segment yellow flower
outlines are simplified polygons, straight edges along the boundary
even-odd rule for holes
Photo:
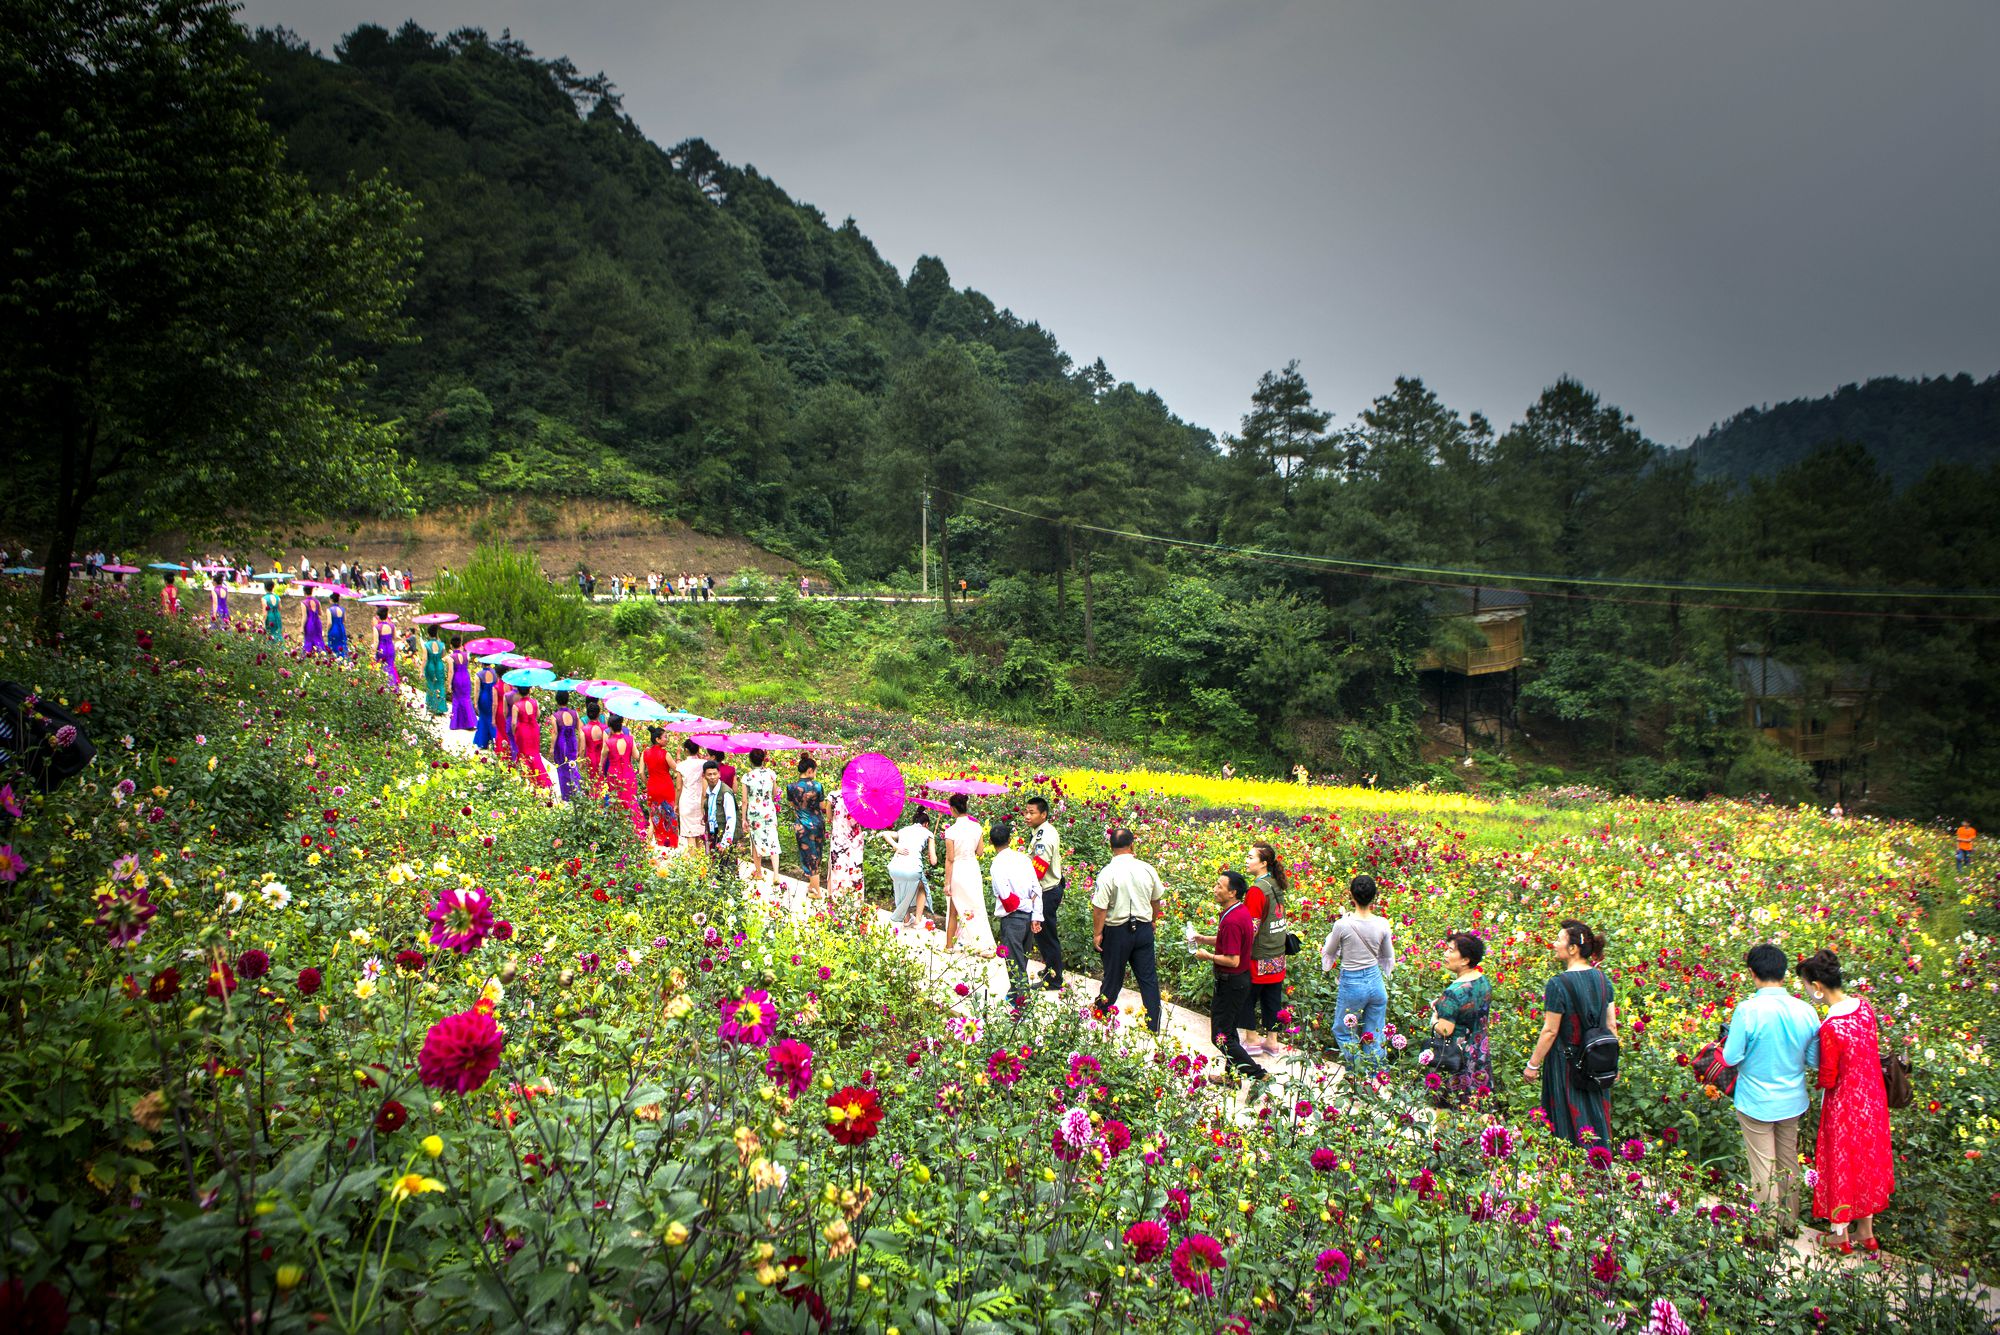
[[[356,982],[355,987],[355,994],[358,999],[367,1000],[375,994],[376,986],[375,980],[363,979]]]
[[[276,1272],[276,1282],[280,1292],[288,1292],[297,1287],[304,1277],[304,1267],[295,1263],[287,1263],[279,1266]]]
[[[435,1159],[441,1156],[445,1148],[444,1143],[439,1136],[433,1134],[425,1137],[420,1143],[423,1150],[428,1157]]]
[[[671,1247],[679,1247],[686,1244],[690,1236],[690,1230],[684,1222],[674,1221],[667,1228],[663,1236],[664,1243]]]
[[[400,1202],[412,1196],[442,1191],[446,1188],[441,1181],[414,1173],[407,1173],[393,1179],[389,1188],[392,1200]]]

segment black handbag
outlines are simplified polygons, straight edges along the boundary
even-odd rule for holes
[[[1284,952],[1286,956],[1294,956],[1300,953],[1302,946],[1300,939],[1296,934],[1287,932],[1284,941]]]

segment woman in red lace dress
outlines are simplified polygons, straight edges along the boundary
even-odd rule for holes
[[[1848,1226],[1867,1252],[1879,1250],[1873,1231],[1873,1217],[1885,1208],[1895,1187],[1888,1107],[1880,1059],[1876,1015],[1866,1001],[1845,996],[1840,961],[1832,951],[1822,949],[1799,965],[1799,972],[1815,999],[1828,1007],[1819,1035],[1820,1055],[1818,1087],[1824,1091],[1814,1163],[1813,1215],[1831,1221],[1833,1231],[1826,1243],[1844,1253],[1853,1252]]]

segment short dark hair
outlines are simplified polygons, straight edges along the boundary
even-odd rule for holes
[[[1374,902],[1378,894],[1377,884],[1371,876],[1363,874],[1353,878],[1350,884],[1350,895],[1356,906],[1367,907]]]
[[[1774,943],[1764,942],[1752,947],[1745,956],[1745,963],[1760,982],[1781,982],[1788,974],[1789,961],[1785,951]]]
[[[1798,973],[1807,981],[1829,989],[1839,990],[1844,987],[1842,967],[1838,956],[1833,951],[1823,948],[1799,964]]]
[[[711,759],[703,762],[702,771],[705,774],[710,771],[716,771],[719,775],[720,764],[716,761]]]
[[[1039,795],[1029,796],[1026,801],[1026,805],[1046,816],[1050,809],[1047,799]]]
[[[1449,935],[1447,941],[1468,964],[1475,967],[1479,965],[1486,951],[1486,943],[1480,938],[1468,932],[1457,932]]]
[[[1114,827],[1107,832],[1107,842],[1109,847],[1114,850],[1122,850],[1129,849],[1133,846],[1134,838],[1132,831],[1124,827]]]
[[[1005,848],[1010,844],[1012,836],[1012,823],[1004,817],[993,822],[988,834],[990,841],[996,849]]]
[[[1245,899],[1249,887],[1249,883],[1242,873],[1232,868],[1225,868],[1220,871],[1220,875],[1228,884],[1235,897],[1239,900]]]

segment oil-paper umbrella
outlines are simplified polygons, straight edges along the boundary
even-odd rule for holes
[[[499,637],[482,637],[468,642],[464,647],[469,652],[473,654],[509,652],[516,648],[515,642]],[[460,625],[456,624],[446,627],[450,629],[461,629]],[[474,627],[475,630],[483,630],[483,627]]]
[[[487,629],[481,624],[458,621],[445,624],[442,629],[464,634],[477,634]]]
[[[932,791],[971,796],[990,796],[1010,792],[1010,785],[995,782],[968,779],[931,780],[924,786]]]
[[[139,573],[139,567],[123,564],[108,564],[102,567],[105,572],[119,575]]]
[[[631,689],[627,684],[619,681],[606,679],[592,679],[584,682],[577,688],[580,694],[593,699],[603,700],[618,695],[628,693]]]
[[[411,619],[414,624],[422,626],[440,626],[458,620],[458,614],[453,612],[439,612],[419,614]]]
[[[156,562],[148,564],[147,568],[159,571],[184,572],[189,568],[184,565],[171,562]]]
[[[728,754],[743,754],[754,748],[739,742],[726,733],[703,733],[691,735],[690,740],[703,749]]]
[[[665,730],[678,733],[705,734],[726,732],[732,725],[726,721],[694,716],[669,722],[664,725]]]
[[[548,660],[542,660],[518,654],[516,666],[547,669],[552,667],[552,663]]]
[[[630,720],[642,722],[656,722],[666,719],[671,712],[655,701],[634,699],[629,701],[613,701],[613,707],[620,716]]]
[[[802,749],[806,744],[791,736],[769,731],[738,731],[729,734],[733,741],[752,747],[775,751],[786,751]]]
[[[411,605],[408,601],[387,597],[365,599],[368,606],[383,607],[406,607]]]
[[[852,758],[844,768],[840,783],[840,794],[846,811],[862,827],[875,830],[888,829],[902,816],[907,790],[903,775],[893,760],[879,752],[867,752]]]
[[[918,798],[914,800],[916,806],[940,813],[949,812],[951,808],[948,803],[928,798]]]
[[[511,686],[530,688],[546,687],[558,680],[557,675],[545,668],[533,667],[517,667],[503,674],[501,680]]]
[[[548,689],[556,691],[576,691],[583,683],[576,679],[565,677],[559,677],[547,684]]]
[[[507,651],[484,653],[475,657],[475,661],[487,665],[499,665],[511,668],[515,667],[526,666],[517,655]]]

